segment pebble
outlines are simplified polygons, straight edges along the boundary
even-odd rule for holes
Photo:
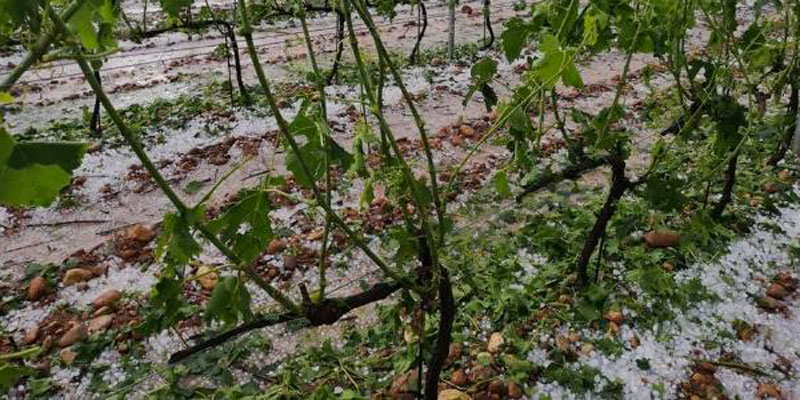
[[[141,224],[137,224],[129,229],[127,233],[128,237],[134,240],[145,243],[151,241],[157,234],[151,229]]]
[[[617,325],[621,324],[624,319],[624,318],[623,314],[619,311],[615,310],[610,310],[612,311],[608,311],[604,316],[604,320],[605,319],[608,321],[616,323]]]
[[[563,352],[567,352],[568,351],[570,346],[570,342],[568,338],[566,336],[560,335],[555,338],[556,348],[561,351]]]
[[[101,309],[105,307],[111,307],[120,300],[122,294],[119,290],[115,289],[108,289],[95,298],[93,302],[95,309]]]
[[[618,324],[614,322],[609,322],[607,332],[610,335],[615,336],[619,335],[620,331],[620,328]]]
[[[46,294],[47,290],[47,283],[45,279],[41,276],[37,276],[31,280],[30,284],[28,288],[27,297],[29,301],[35,301],[40,299]]]
[[[111,325],[113,318],[111,315],[101,315],[101,316],[94,318],[89,322],[88,326],[88,330],[89,334],[94,333],[102,332],[108,329]]]
[[[458,343],[451,343],[449,349],[447,360],[448,364],[460,358],[462,354],[462,346]]]
[[[49,353],[53,346],[53,344],[54,340],[52,336],[46,336],[44,340],[42,342],[40,354],[45,354]]]
[[[34,343],[38,338],[40,330],[39,326],[38,325],[34,325],[34,326],[30,328],[26,331],[22,341],[23,345],[30,345]]]
[[[204,289],[209,290],[213,290],[218,282],[218,276],[216,272],[211,268],[205,265],[203,265],[198,268],[197,273],[199,283]]]
[[[786,288],[778,283],[773,283],[767,288],[766,293],[767,295],[773,298],[780,300],[784,299],[788,294]]]
[[[490,353],[494,354],[499,352],[501,348],[504,343],[504,338],[500,332],[495,332],[491,334],[488,342],[487,349]]]
[[[769,397],[772,398],[779,399],[783,398],[781,390],[776,384],[772,383],[759,383],[757,388],[757,392],[756,394],[758,398],[765,398]]]
[[[670,262],[667,261],[662,264],[662,269],[667,272],[673,272],[675,268],[674,264]]]
[[[502,396],[505,394],[506,386],[502,381],[498,379],[493,379],[489,384],[489,385],[488,389],[490,393],[496,394]]]
[[[513,399],[519,399],[523,397],[523,392],[521,387],[517,384],[513,382],[508,382],[507,385],[506,390],[508,398]]]
[[[104,264],[102,265],[97,265],[86,268],[87,269],[95,276],[107,276],[108,272],[108,266]]]
[[[760,307],[765,310],[769,312],[775,312],[784,309],[785,305],[781,302],[772,297],[768,296],[763,296],[758,298],[757,302]]]
[[[452,383],[457,386],[462,386],[466,384],[467,382],[467,376],[463,369],[456,369],[451,375],[451,383]]]
[[[86,325],[78,323],[76,324],[63,335],[59,341],[59,346],[63,348],[63,347],[67,347],[82,340],[86,338],[88,334]]]
[[[77,357],[77,353],[71,348],[73,347],[65,347],[67,348],[63,348],[60,352],[60,356],[65,365],[70,365],[74,362]]]
[[[581,346],[580,353],[585,356],[590,356],[594,351],[594,345],[590,343],[585,343]]]
[[[437,400],[471,400],[471,397],[465,393],[462,392],[455,389],[448,389],[441,391],[438,395]]]
[[[644,240],[649,248],[665,248],[677,246],[680,240],[680,236],[678,233],[671,231],[665,230],[663,231],[653,231],[647,232],[644,236]]]
[[[270,242],[267,248],[267,253],[270,254],[274,254],[279,253],[285,250],[286,246],[282,239],[278,238],[276,238],[271,241]]]
[[[73,285],[79,282],[83,282],[92,278],[93,275],[92,272],[86,269],[78,268],[74,268],[67,271],[64,276],[62,281],[64,285],[68,286]]]
[[[92,313],[92,317],[95,318],[102,315],[109,313],[111,310],[112,309],[108,306],[103,306],[97,309]]]
[[[283,258],[284,265],[284,269],[288,271],[291,271],[297,268],[298,264],[298,260],[296,256],[292,255],[285,255]]]
[[[409,392],[416,389],[417,383],[417,375],[415,370],[409,370],[408,372],[397,376],[392,383],[390,390],[390,393],[393,395]]]
[[[459,128],[460,134],[468,138],[472,138],[473,137],[475,133],[474,128],[468,125],[461,125]]]

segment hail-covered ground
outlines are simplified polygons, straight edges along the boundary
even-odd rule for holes
[[[795,365],[800,361],[800,345],[796,333],[800,327],[800,309],[795,292],[797,280],[796,260],[790,260],[790,251],[800,236],[800,208],[788,207],[758,222],[768,222],[767,226],[757,228],[749,235],[730,244],[721,257],[711,262],[697,262],[675,274],[677,282],[684,282],[696,279],[715,297],[695,304],[687,309],[674,309],[677,318],[646,328],[627,325],[625,320],[637,318],[636,312],[622,308],[620,316],[606,315],[607,319],[620,320],[612,332],[587,329],[575,332],[568,326],[562,327],[559,335],[544,336],[539,339],[559,347],[572,348],[580,355],[573,368],[594,367],[602,373],[595,378],[598,383],[606,379],[622,383],[624,398],[639,399],[689,397],[693,393],[700,398],[722,397],[747,399],[756,398],[779,398],[792,399],[800,397],[800,383]],[[608,336],[617,337],[627,345],[620,354],[609,355],[585,343]],[[534,390],[555,398],[578,398],[568,389],[554,383],[537,383]],[[546,367],[551,361],[546,351],[538,348],[530,352],[529,359]],[[784,293],[774,285],[782,286],[781,279],[791,290]],[[645,302],[663,302],[663,299],[645,299]],[[708,388],[717,384],[722,385],[720,390]],[[594,395],[600,397],[601,384]],[[715,362],[728,359],[736,362]],[[636,296],[647,296],[639,291]]]
[[[0,261],[1,267],[0,352],[10,352],[21,346],[41,346],[41,355],[23,361],[37,372],[19,383],[7,396],[11,398],[102,398],[122,394],[135,398],[176,395],[166,389],[220,388],[215,362],[186,367],[177,383],[166,359],[218,323],[206,323],[196,311],[178,326],[151,330],[139,329],[154,316],[147,306],[163,265],[152,256],[163,216],[172,206],[149,181],[132,152],[113,140],[97,139],[68,191],[54,207],[17,210],[0,208]],[[602,323],[578,328],[565,324],[533,334],[522,357],[539,371],[563,362],[556,354],[573,355],[566,368],[570,380],[535,375],[512,383],[510,372],[487,367],[474,359],[498,359],[511,351],[483,314],[471,315],[477,326],[463,330],[445,375],[448,389],[462,392],[499,380],[506,386],[494,395],[512,398],[600,398],[614,394],[631,399],[672,398],[800,398],[800,350],[796,260],[789,257],[800,233],[800,209],[786,205],[777,212],[758,217],[752,230],[715,254],[695,255],[695,261],[671,273],[676,283],[697,284],[696,291],[710,294],[686,307],[678,307],[635,286],[625,288],[625,296],[636,297],[649,309],[663,307],[675,317],[640,325],[641,316],[628,307],[605,314]],[[187,202],[196,202],[229,171],[235,169],[209,200],[209,208],[223,210],[232,196],[268,175],[288,176],[273,117],[257,109],[233,108],[221,115],[219,103],[203,104],[180,125],[144,126],[146,150]],[[212,35],[191,41],[181,34],[171,34],[143,44],[127,43],[104,75],[117,107],[148,106],[158,101],[189,104],[185,97],[203,96],[208,78],[222,79],[224,62],[203,52],[225,40]],[[470,63],[432,58],[428,64],[404,68],[403,78],[434,135],[435,162],[442,167],[457,165],[488,130],[496,115],[485,111],[479,94],[465,106],[461,103],[470,83]],[[327,341],[342,348],[345,330],[364,329],[381,322],[376,306],[353,311],[340,325],[315,328],[281,325],[255,331],[239,339],[249,353],[222,366],[230,375],[229,385],[254,383],[267,392],[282,374],[281,363]],[[314,265],[322,236],[319,216],[304,203],[278,205],[268,216],[281,233],[257,263],[258,272],[298,299],[298,283],[316,287],[319,277]],[[44,134],[58,122],[80,120],[82,107],[91,107],[93,99],[73,67],[60,64],[28,76],[20,108],[5,117],[16,135],[34,127]],[[334,195],[334,208],[367,231],[371,249],[389,257],[394,249],[379,240],[381,231],[397,222],[378,186],[373,202],[362,203],[363,179],[342,177]],[[493,168],[509,158],[507,148],[490,142],[465,164],[462,189],[450,206],[462,231],[486,222],[469,212],[493,177]],[[330,296],[356,294],[363,285],[378,282],[382,276],[364,255],[346,244],[333,247],[327,278]],[[588,91],[563,90],[567,103],[590,112],[609,104],[623,58],[612,52],[582,66]],[[298,27],[286,23],[261,28],[262,57],[279,60],[267,66],[276,83],[293,83],[304,69],[303,47],[286,39],[286,31],[296,36]],[[198,277],[181,288],[192,305],[205,305],[218,282],[231,272],[219,251],[207,245],[196,261],[184,269],[185,276]],[[352,81],[328,86],[330,120],[335,141],[351,148],[361,89]],[[422,165],[418,137],[398,87],[390,81],[384,91],[388,121],[416,166]],[[547,271],[548,258],[521,250],[512,259],[519,267],[508,291],[520,291]],[[406,55],[413,42],[415,16],[402,8],[398,21],[382,24],[386,41]],[[460,10],[460,43],[476,42],[483,33],[479,2],[469,2]],[[361,376],[376,373],[387,397],[408,398],[407,374],[394,371],[371,371],[362,365]],[[649,165],[647,150],[654,140],[638,119],[631,122],[638,135],[629,169],[637,172]],[[632,105],[647,98],[653,88],[668,85],[668,77],[657,72],[645,86],[641,77],[634,78],[625,100]],[[507,63],[499,52],[492,50],[475,53],[498,60],[499,82],[514,86],[525,62]],[[423,48],[439,48],[444,38],[444,10],[434,8]],[[331,61],[332,16],[313,21],[325,61]],[[270,312],[277,306],[254,285],[247,283],[256,310]],[[493,15],[498,36],[503,21],[515,14],[508,2]],[[583,187],[604,186],[608,176],[603,170],[580,181]],[[289,97],[281,110],[289,120],[300,110],[302,100]],[[638,56],[632,64],[632,75],[656,64],[654,60]],[[699,47],[708,33],[698,26],[690,45]],[[565,151],[556,149],[550,159],[556,166],[565,160]],[[14,63],[22,54],[3,55],[1,64]],[[142,13],[140,2],[129,2],[130,14]],[[246,81],[254,81],[249,62],[243,62]],[[515,204],[501,204],[491,215],[492,219]],[[297,186],[286,187],[292,195],[303,195]],[[612,351],[597,343],[615,343]],[[331,390],[342,395],[342,382]]]

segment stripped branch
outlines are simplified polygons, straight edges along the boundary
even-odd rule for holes
[[[304,304],[304,311],[302,316],[288,311],[277,315],[261,316],[252,321],[239,326],[212,338],[185,349],[172,354],[169,359],[169,364],[179,363],[193,355],[231,340],[247,332],[295,320],[304,320],[311,326],[329,325],[338,321],[346,314],[353,310],[384,299],[388,297],[399,289],[399,285],[386,283],[379,283],[367,290],[351,296],[336,298],[330,298],[319,304]]]
[[[567,180],[575,180],[579,178],[584,174],[591,170],[606,164],[607,160],[604,158],[594,158],[586,157],[576,163],[569,166],[558,172],[549,172],[541,176],[533,182],[525,185],[522,193],[518,194],[516,199],[518,203],[526,196],[536,192],[548,186]]]

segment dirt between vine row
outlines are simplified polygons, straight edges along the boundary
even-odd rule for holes
[[[94,247],[116,229],[136,223],[152,224],[159,221],[169,206],[163,196],[151,188],[143,188],[135,173],[128,173],[138,163],[126,149],[102,149],[87,156],[84,166],[77,172],[74,190],[90,202],[78,208],[21,211],[14,213],[17,229],[9,229],[0,248],[0,262],[20,265],[30,261],[57,262],[78,249]],[[187,155],[193,150],[205,148],[213,152],[230,137],[247,139],[249,148],[245,151],[254,158],[227,179],[212,198],[211,204],[217,204],[240,189],[257,183],[251,175],[267,170],[284,175],[281,149],[274,146],[274,140],[264,141],[267,136],[274,137],[274,120],[244,115],[225,137],[209,137],[197,132],[203,124],[202,120],[184,129],[165,132],[166,142],[149,146],[150,154],[164,166],[162,170],[177,184],[194,181],[209,182],[222,175],[240,160],[242,153],[239,146],[221,146],[232,151],[215,160]],[[485,131],[487,123],[481,97],[477,96],[464,107],[460,105],[469,83],[469,65],[455,63],[436,66],[416,67],[405,72],[406,84],[417,97],[417,104],[429,130],[440,134],[461,121],[479,131]],[[618,54],[611,53],[582,66],[583,78],[587,86],[583,91],[564,89],[566,100],[590,112],[596,111],[609,103],[622,62]],[[352,110],[346,103],[358,98],[354,87],[336,86],[329,89],[335,100],[331,107],[335,138],[347,148],[351,144]],[[412,119],[396,87],[386,87],[387,120],[399,139],[413,142],[417,136]],[[112,99],[120,108],[130,103],[145,104],[155,99],[155,92],[169,96],[181,91],[167,83],[150,88],[112,95]],[[477,137],[445,139],[436,151],[440,165],[457,164],[465,153],[465,146],[477,142]],[[51,116],[59,114],[57,108],[74,111],[79,108],[79,100],[58,102],[58,106],[27,106],[24,112],[9,117],[16,131],[23,128],[22,118],[37,118],[37,111]],[[512,86],[519,82],[518,66],[501,61],[498,90],[501,96],[507,95],[504,85]],[[491,156],[503,157],[505,150],[486,145],[471,161],[478,165]],[[635,166],[645,163],[649,138],[645,132],[637,142],[640,155],[631,164]],[[628,91],[626,101],[641,101],[646,94],[645,88],[640,85]],[[632,74],[637,75],[645,66],[655,63],[652,59],[637,57],[632,64]],[[444,38],[432,23],[429,42]],[[705,34],[700,28],[692,45],[699,46]],[[433,72],[433,83],[429,83],[423,75],[426,69]],[[273,75],[277,82],[292,78],[290,74]],[[184,195],[190,203],[203,195]],[[499,23],[495,23],[498,37],[502,31]],[[465,41],[471,38],[465,33],[459,37]],[[285,109],[290,117],[295,107]],[[186,163],[197,164],[186,169]],[[477,40],[481,35],[475,35],[470,39]]]

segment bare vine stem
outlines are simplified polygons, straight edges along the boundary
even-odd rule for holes
[[[428,171],[431,181],[431,188],[439,224],[439,241],[443,240],[445,228],[445,216],[446,206],[442,203],[439,191],[435,164],[430,144],[424,122],[416,106],[413,98],[408,91],[396,65],[389,55],[378,32],[373,20],[365,5],[358,0],[352,0],[356,7],[356,9],[369,31],[375,43],[378,54],[384,61],[408,105],[414,119],[417,128],[419,132],[426,158]]]
[[[258,79],[282,135],[298,158],[302,171],[309,177],[313,176],[297,142],[291,132],[287,122],[283,117],[271,91],[271,85],[267,79],[259,59],[252,36],[252,30],[245,0],[238,0],[239,8],[242,24],[241,34],[245,39],[250,57]],[[386,275],[405,286],[413,286],[407,277],[394,270],[379,256],[369,247],[367,243],[348,226],[325,201],[317,201],[334,224],[340,228]],[[312,178],[311,188],[317,200],[325,199],[316,183]]]
[[[331,141],[327,124],[327,112],[325,88],[325,80],[319,67],[317,62],[307,24],[305,10],[301,7],[298,16],[300,20],[302,28],[304,40],[306,44],[309,61],[313,71],[316,85],[320,96],[319,103],[323,121],[325,125],[322,135],[322,144],[323,148],[329,148]],[[324,295],[327,281],[326,274],[326,258],[331,227],[331,219],[326,216],[318,264],[318,297],[320,301],[324,299]],[[323,157],[323,165],[325,170],[326,192],[326,196],[324,200],[329,208],[331,207],[332,189],[332,183],[329,156],[327,150]]]
[[[156,183],[175,207],[183,220],[191,225],[201,233],[203,237],[211,243],[233,263],[237,269],[242,271],[277,302],[291,312],[300,313],[300,308],[290,299],[255,272],[250,265],[245,263],[211,231],[203,224],[187,218],[189,209],[171,187],[168,182],[152,162],[133,132],[129,128],[104,91],[95,76],[92,69],[82,54],[78,45],[73,45],[75,51],[74,58],[97,97],[131,149]],[[47,11],[50,18],[62,36],[69,37],[69,31],[64,21],[48,6]]]
[[[412,170],[405,159],[393,133],[384,115],[381,105],[377,99],[372,82],[364,64],[359,47],[354,28],[350,6],[352,1],[346,0],[342,2],[344,8],[343,12],[346,21],[349,39],[354,56],[356,60],[357,68],[361,77],[369,103],[371,104],[371,111],[378,121],[381,131],[385,135],[401,166],[404,174],[410,186],[416,184]],[[436,251],[435,239],[427,221],[427,209],[423,200],[419,195],[417,191],[412,188],[410,191],[415,203],[422,227],[423,233],[425,234],[428,245],[432,250],[431,255],[434,265],[438,265],[438,254]],[[379,53],[379,59],[383,64],[388,66],[388,60]]]

